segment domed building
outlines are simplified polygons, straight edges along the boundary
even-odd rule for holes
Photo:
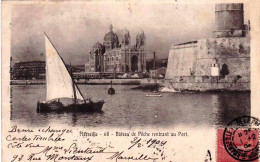
[[[87,70],[92,71],[101,71],[103,68],[102,64],[103,60],[103,55],[105,51],[105,47],[101,44],[102,43],[96,42],[93,46],[92,50],[89,53],[89,61],[87,65],[89,69]]]
[[[89,53],[89,60],[85,67],[86,72],[111,72],[124,73],[128,72],[139,73],[146,71],[146,59],[145,42],[146,38],[143,30],[139,32],[136,37],[136,43],[133,47],[131,44],[131,39],[130,32],[125,28],[119,33],[120,37],[113,31],[113,27],[111,24],[109,27],[109,32],[104,36],[103,45],[99,42],[95,43],[92,49]]]
[[[101,43],[97,42],[93,45],[93,49],[102,49],[103,47]]]
[[[119,44],[118,37],[113,31],[113,27],[110,23],[109,30],[110,30],[104,37],[104,43],[103,43],[107,50],[108,49],[112,49],[117,48]]]

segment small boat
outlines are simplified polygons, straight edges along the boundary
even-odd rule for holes
[[[162,97],[162,93],[158,92],[148,92],[150,93],[146,93],[146,97]]]
[[[53,112],[51,111],[60,112],[86,112],[101,111],[104,103],[103,99],[102,101],[94,102],[90,99],[84,99],[84,98],[78,87],[75,83],[72,76],[72,70],[70,74],[66,67],[64,62],[53,44],[46,34],[47,33],[45,33],[46,64],[46,101],[37,102],[37,113],[44,112]]]

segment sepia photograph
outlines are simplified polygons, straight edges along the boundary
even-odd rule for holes
[[[134,6],[134,12],[130,5],[120,5],[114,6],[108,3],[97,5],[72,5],[68,6],[48,5],[17,5],[12,8],[11,27],[11,63],[10,67],[11,83],[11,121],[21,123],[30,126],[36,126],[52,122],[73,125],[100,127],[104,126],[119,127],[149,127],[158,126],[163,127],[186,124],[217,126],[226,125],[229,120],[243,115],[250,115],[250,27],[249,12],[246,5],[242,3],[214,4],[190,4],[166,5],[151,4],[144,6]],[[154,19],[160,14],[162,19]]]
[[[48,161],[52,162],[69,161],[112,161],[116,162],[133,161],[169,162],[180,161],[229,162],[249,161],[258,162],[259,148],[260,113],[257,102],[259,87],[259,37],[259,9],[259,4],[247,1],[195,1],[190,2],[182,1],[101,1],[18,1],[2,1],[2,78],[2,161]]]

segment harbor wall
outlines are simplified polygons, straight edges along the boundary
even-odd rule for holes
[[[178,82],[180,83],[173,83],[170,85],[176,89],[176,90],[181,91],[216,91],[250,91],[250,84],[246,83],[235,83],[237,84],[231,83],[182,83]]]
[[[174,79],[164,81],[163,86],[165,86],[169,88],[174,89],[178,91],[190,91],[188,90],[195,91],[250,91],[250,79],[246,77],[239,79],[237,79],[233,77],[219,78],[221,77],[212,77],[204,76],[202,77],[182,77],[181,81],[179,77],[175,77]]]
[[[83,79],[75,80],[75,82],[78,84],[82,84],[99,85],[110,85],[112,80],[113,85],[140,85],[141,83],[141,79],[88,79],[90,80]],[[45,80],[12,80],[11,83],[11,85],[30,85],[41,84],[45,84]]]
[[[198,51],[197,46],[197,42],[192,42],[194,43],[189,43],[173,46],[172,47],[169,52],[168,60],[168,64],[166,72],[166,79],[170,79],[176,76],[189,76],[192,71],[194,71],[195,67],[196,57]]]
[[[225,63],[227,66],[228,73],[227,76],[236,76],[234,75],[246,76],[250,75],[250,41],[248,37],[236,37],[232,38],[218,38],[202,39],[198,41],[197,48],[198,52],[193,55],[197,56],[195,64],[196,64],[195,73],[196,76],[202,76],[206,75],[210,76],[211,74],[211,68],[212,64],[216,64],[219,69],[220,73]]]
[[[222,38],[216,38],[202,39],[193,42],[175,45],[172,46],[169,52],[168,64],[166,74],[166,78],[167,82],[163,85],[170,86],[177,89],[194,90],[200,90],[204,91],[211,90],[240,90],[238,91],[250,90],[250,37],[224,37]],[[214,73],[212,71],[212,66],[216,69]]]

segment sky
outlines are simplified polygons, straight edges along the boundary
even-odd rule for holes
[[[103,0],[103,3],[93,2],[78,4],[62,4],[58,5],[54,4],[22,4],[14,6],[12,10],[11,29],[11,51],[13,62],[31,61],[38,60],[45,60],[44,32],[47,34],[66,63],[79,64],[85,64],[88,59],[88,54],[95,42],[103,43],[103,39],[106,33],[109,32],[109,25],[113,24],[113,31],[119,35],[122,30],[126,28],[130,32],[131,38],[131,44],[134,45],[137,33],[142,29],[146,36],[146,46],[148,59],[153,57],[152,52],[156,52],[156,58],[167,58],[169,49],[171,45],[188,41],[211,37],[214,30],[215,20],[215,4],[194,4],[160,3],[135,3],[116,1],[113,3],[105,3]]]

